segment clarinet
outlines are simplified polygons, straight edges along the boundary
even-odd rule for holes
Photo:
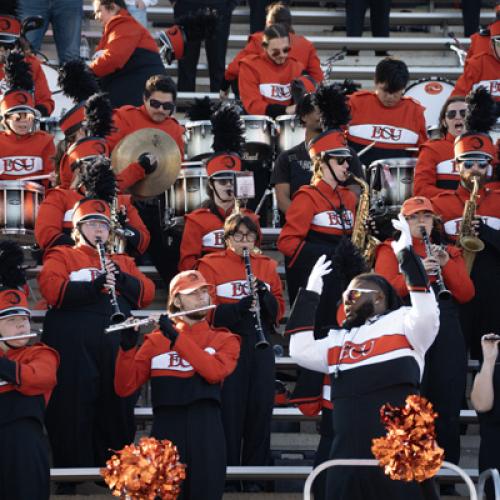
[[[266,340],[260,314],[260,303],[258,293],[253,287],[254,277],[251,266],[249,250],[245,247],[243,250],[243,256],[246,274],[247,283],[250,290],[252,294],[256,304],[254,309],[253,314],[255,321],[255,327],[258,339],[255,345],[255,349],[265,349],[271,344]]]
[[[119,306],[116,294],[115,286],[106,285],[109,291],[109,295],[111,304],[113,311],[110,320],[111,324],[114,324],[122,322],[126,319],[125,315],[121,312]],[[96,246],[98,253],[100,261],[101,267],[102,272],[106,273],[105,250],[104,244],[100,238],[96,240]]]
[[[440,265],[436,273],[436,285],[438,289],[438,297],[441,299],[446,300],[450,299],[452,295],[450,291],[446,287],[442,275],[441,268]],[[425,246],[427,255],[429,258],[432,254],[431,249],[431,244],[429,236],[426,231],[425,227],[421,226],[420,229]]]

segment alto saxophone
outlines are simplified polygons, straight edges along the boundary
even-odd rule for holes
[[[351,174],[351,178],[360,185],[362,190],[359,201],[354,224],[351,240],[353,244],[357,247],[370,268],[372,268],[374,260],[376,247],[380,244],[380,241],[369,233],[366,228],[366,221],[368,220],[370,213],[370,194],[368,184],[362,179]]]
[[[468,273],[470,274],[475,260],[476,254],[484,249],[485,245],[474,233],[472,227],[472,223],[476,214],[479,186],[479,181],[477,175],[472,178],[473,187],[469,199],[465,203],[461,222],[457,240],[457,245],[463,249],[463,255]]]

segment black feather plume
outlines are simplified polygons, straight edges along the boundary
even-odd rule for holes
[[[11,15],[9,16],[17,17],[17,0],[2,0],[0,3],[0,15]]]
[[[24,54],[19,50],[12,50],[7,57],[5,65],[5,80],[7,85],[10,90],[24,90],[29,92],[33,92],[34,86],[31,68],[24,58]]]
[[[88,97],[85,107],[85,113],[87,124],[86,126],[91,136],[100,137],[104,138],[111,133],[113,120],[112,115],[112,107],[106,93],[98,93]]]
[[[181,16],[176,19],[176,24],[180,25],[182,28],[188,41],[197,41],[207,39],[213,37],[218,21],[218,16],[216,10],[205,7],[206,8],[198,9],[196,12]]]
[[[343,289],[347,287],[347,286],[354,277],[360,274],[368,271],[368,267],[358,248],[352,243],[351,239],[344,237],[339,242],[332,257],[332,267],[340,278]]]
[[[349,79],[345,79],[342,84],[343,90],[345,95],[350,95],[357,91],[361,88],[361,84],[360,84]]]
[[[0,286],[7,288],[21,288],[26,282],[26,278],[23,266],[24,260],[24,255],[22,249],[16,242],[9,240],[0,241]]]
[[[59,68],[58,85],[66,96],[72,99],[77,103],[84,101],[92,95],[99,92],[99,87],[96,78],[85,62],[79,58],[65,63]]]
[[[473,91],[466,97],[467,109],[465,120],[465,126],[468,132],[479,132],[488,133],[492,127],[496,122],[496,104],[491,95],[484,87],[479,87]]]
[[[86,194],[86,198],[97,199],[103,200],[110,204],[112,203],[113,199],[117,192],[117,188],[115,175],[111,168],[111,164],[109,160],[103,157],[99,157],[91,161],[85,163],[85,167],[82,176],[82,181]]]
[[[225,151],[240,154],[244,143],[244,131],[242,122],[237,108],[233,105],[222,105],[212,116],[211,120],[212,124],[212,131],[214,136],[214,140],[212,145],[214,152],[221,152]]]
[[[350,109],[347,103],[347,99],[345,94],[345,90],[341,84],[336,83],[329,85],[321,85],[315,93],[315,100],[320,110],[321,120],[323,130],[339,129],[342,126],[346,125],[350,120]]]
[[[213,105],[208,96],[201,98],[195,98],[194,102],[187,111],[186,115],[191,121],[195,121],[210,120],[213,110]]]

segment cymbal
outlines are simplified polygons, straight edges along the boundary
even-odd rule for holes
[[[171,136],[161,130],[153,128],[145,128],[136,131],[124,137],[113,150],[111,157],[112,167],[115,174],[119,174],[131,163],[136,162],[139,156],[144,153],[154,154],[158,160],[158,166],[155,171],[142,180],[127,189],[131,194],[139,198],[154,197],[166,191],[176,180],[181,167],[181,156],[179,148]]]

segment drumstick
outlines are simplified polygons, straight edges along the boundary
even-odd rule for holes
[[[44,174],[46,175],[31,176],[19,178],[18,180],[25,181],[31,181],[48,179],[52,177],[52,174]]]
[[[360,157],[370,150],[377,142],[378,141],[374,141],[368,145],[357,153],[358,158]]]

